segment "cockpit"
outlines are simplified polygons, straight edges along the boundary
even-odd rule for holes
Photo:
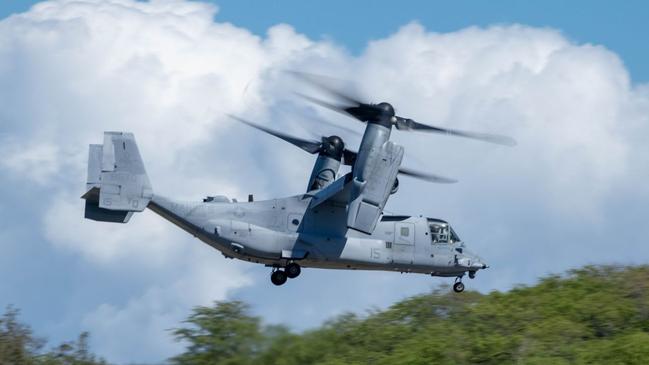
[[[433,244],[438,243],[454,243],[461,242],[460,238],[450,226],[448,223],[442,220],[431,218],[427,218],[429,230],[429,233],[431,237],[431,241]]]

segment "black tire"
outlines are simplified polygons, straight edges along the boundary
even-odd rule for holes
[[[461,282],[456,282],[453,286],[453,290],[457,293],[463,292],[465,287],[464,288],[464,284]]]
[[[274,271],[271,275],[271,281],[274,285],[279,286],[283,285],[287,280],[287,276],[285,272],[281,270],[276,270],[278,271]]]
[[[287,277],[291,279],[295,278],[299,276],[301,272],[301,268],[299,264],[295,263],[290,263],[286,266],[285,270]]]

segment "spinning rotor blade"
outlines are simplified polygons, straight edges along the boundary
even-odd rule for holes
[[[357,98],[342,92],[331,84],[338,80],[323,76],[293,71],[287,71],[292,75],[322,90],[338,99],[341,103],[333,103],[300,93],[295,93],[308,101],[337,112],[349,115],[361,121],[365,122],[375,120],[384,120],[388,117],[398,130],[405,131],[417,131],[438,133],[488,142],[508,146],[512,146],[516,145],[516,141],[509,137],[501,135],[454,130],[446,128],[437,127],[419,123],[411,119],[396,116],[391,105],[387,103],[370,104],[359,101]]]
[[[279,138],[292,144],[300,148],[309,153],[314,154],[319,152],[321,148],[321,142],[313,141],[306,140],[284,134],[258,125],[233,115],[228,114],[229,117],[240,122],[249,126],[267,133]]]
[[[359,104],[350,106],[338,105],[301,93],[297,92],[294,93],[308,101],[320,106],[345,115],[350,116],[364,123],[382,112],[378,108],[377,110],[376,106],[368,104]]]
[[[399,174],[415,178],[429,182],[436,183],[449,184],[458,182],[458,180],[442,176],[424,172],[422,172],[412,169],[404,167],[399,167]],[[344,165],[353,165],[355,161],[357,156],[357,152],[351,151],[346,149],[343,154],[344,160]]]
[[[508,146],[516,146],[516,141],[509,137],[501,135],[484,133],[470,132],[438,127],[428,125],[416,122],[415,120],[398,117],[395,125],[398,130],[409,131],[417,131],[430,132],[450,135],[473,139]]]
[[[325,76],[302,72],[288,70],[286,72],[326,92],[344,102],[350,106],[352,106],[363,103],[353,96],[344,93],[338,90],[341,85],[335,86],[331,84],[344,82],[341,80]]]
[[[362,138],[363,133],[348,127],[342,126],[336,123],[331,122],[325,119],[315,116],[311,116],[307,118],[314,123],[319,127],[314,129],[326,131],[328,132],[324,134],[330,134],[329,132],[332,132],[337,135],[341,132],[345,137],[351,137]],[[314,139],[321,138],[321,134],[316,131],[310,131],[309,135]]]
[[[228,115],[229,117],[249,126],[267,133],[290,143],[298,147],[311,154],[322,152],[324,141],[328,138],[323,136],[323,142],[311,141],[291,136],[263,127],[251,122],[233,115]],[[407,168],[401,167],[398,172],[403,175],[435,183],[455,183],[457,180],[436,175],[417,171]],[[344,148],[342,152],[342,160],[345,165],[353,166],[354,163],[357,157],[357,152]],[[333,136],[330,138],[339,138]]]
[[[327,121],[323,119],[317,119],[316,122],[322,124],[326,125],[332,128],[338,129],[356,137],[361,137],[364,135],[360,132],[347,127],[341,126],[337,124]]]
[[[299,92],[295,92],[295,94],[315,104],[331,110],[337,112],[344,114],[349,116],[350,115],[346,112],[344,107],[335,105],[335,104],[327,102],[317,98],[309,96],[305,94]]]
[[[416,178],[430,182],[439,183],[449,184],[458,182],[458,180],[437,175],[433,174],[420,172],[418,171],[403,167],[399,168],[399,174],[411,177]]]
[[[286,71],[291,75],[321,90],[338,100],[335,102],[330,102],[298,92],[296,92],[297,95],[313,103],[331,110],[347,115],[364,122],[375,117],[382,112],[376,105],[361,102],[359,98],[339,91],[344,81],[324,76],[294,71]],[[339,85],[334,85],[336,83]]]

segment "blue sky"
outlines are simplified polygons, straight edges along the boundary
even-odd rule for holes
[[[259,199],[301,193],[314,160],[299,150],[228,121],[222,113],[232,113],[303,135],[333,132],[303,121],[310,114],[358,129],[346,118],[296,102],[290,92],[296,86],[278,76],[274,69],[304,69],[355,80],[364,96],[392,102],[401,113],[429,123],[511,135],[520,143],[514,150],[447,138],[393,133],[394,140],[405,146],[407,165],[460,179],[460,184],[432,186],[405,179],[387,207],[392,211],[449,219],[469,247],[485,257],[492,267],[467,284],[468,288],[486,292],[534,282],[540,276],[587,264],[642,264],[649,261],[647,211],[649,204],[649,148],[644,138],[649,132],[649,54],[644,43],[649,5],[642,1],[450,2],[378,2],[218,1],[218,12],[206,4],[169,0],[151,4],[121,0],[60,0],[7,19],[8,14],[26,12],[33,1],[0,1],[0,188],[0,306],[15,303],[37,332],[56,342],[70,339],[84,329],[93,333],[93,348],[112,362],[157,362],[178,350],[166,331],[186,316],[192,306],[222,299],[242,298],[268,323],[284,323],[299,331],[342,312],[382,308],[408,296],[423,293],[450,280],[422,276],[381,273],[305,270],[299,279],[277,289],[269,282],[267,268],[230,260],[149,212],[136,215],[127,225],[96,224],[82,219],[82,200],[88,143],[100,143],[103,130],[134,131],[156,193],[196,200],[210,193],[245,199],[251,191]],[[298,298],[300,307],[287,312],[285,298]],[[355,136],[342,136],[353,145]]]
[[[328,37],[356,52],[362,50],[369,40],[381,38],[391,34],[404,24],[415,20],[422,23],[429,31],[448,32],[471,26],[486,26],[496,24],[519,23],[539,27],[550,27],[559,29],[569,38],[582,43],[602,44],[619,54],[623,59],[635,81],[649,81],[649,51],[636,41],[649,34],[649,3],[641,0],[631,0],[614,3],[606,0],[544,1],[519,1],[515,0],[499,1],[405,1],[401,2],[364,0],[351,2],[342,0],[320,1],[279,0],[272,1],[225,0],[212,2],[220,7],[216,20],[231,22],[263,36],[271,25],[287,23],[295,27],[297,31],[308,35],[313,38]],[[5,0],[0,5],[0,19],[14,12],[26,11],[36,0]]]

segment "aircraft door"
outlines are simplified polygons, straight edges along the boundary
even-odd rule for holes
[[[393,251],[393,259],[394,263],[409,264],[413,263],[414,255],[415,231],[415,225],[412,223],[405,223],[399,222],[395,223]]]

